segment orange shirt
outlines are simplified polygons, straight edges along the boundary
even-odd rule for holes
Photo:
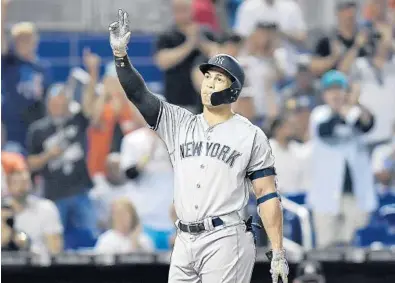
[[[112,143],[113,135],[116,123],[119,123],[124,135],[132,131],[133,129],[133,112],[129,104],[122,105],[118,115],[115,112],[111,102],[108,102],[104,107],[101,118],[100,125],[98,126],[92,126],[88,128],[88,156],[87,160],[88,170],[91,177],[99,173],[105,173],[105,164],[107,156],[110,151]]]

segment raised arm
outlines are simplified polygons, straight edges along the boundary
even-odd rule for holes
[[[135,68],[131,64],[126,51],[128,42],[129,42],[131,34],[128,23],[128,14],[120,9],[118,15],[118,21],[111,24],[109,28],[110,32],[110,42],[115,58],[115,62],[118,78],[125,92],[127,97],[136,107],[150,126],[154,126],[157,122],[160,111],[161,103],[159,99],[150,91],[148,89],[142,77]]]

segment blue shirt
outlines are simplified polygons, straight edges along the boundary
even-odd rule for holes
[[[45,112],[45,105],[44,96],[48,83],[48,77],[46,73],[46,69],[38,62],[28,62],[18,58],[15,54],[9,53],[2,56],[2,63],[1,67],[2,73],[2,87],[1,91],[2,99],[2,122],[6,125],[8,134],[8,140],[16,142],[24,146],[28,127],[31,123],[44,116]]]

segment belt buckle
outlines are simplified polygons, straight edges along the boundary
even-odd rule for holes
[[[193,224],[188,225],[188,229],[189,233],[193,234],[197,234],[201,231],[197,231],[199,230],[199,227],[197,223],[193,223]]]

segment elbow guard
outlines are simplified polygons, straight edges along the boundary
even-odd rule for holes
[[[140,173],[136,166],[134,166],[130,168],[125,171],[125,174],[128,179],[136,179],[140,174]]]

